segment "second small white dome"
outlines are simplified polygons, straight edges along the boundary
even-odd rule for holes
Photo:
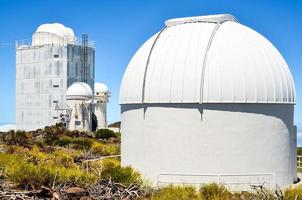
[[[95,83],[94,88],[95,90],[95,94],[100,93],[106,93],[110,92],[108,86],[103,83]]]

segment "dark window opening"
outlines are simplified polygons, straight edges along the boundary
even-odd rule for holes
[[[98,91],[96,94],[99,95]]]
[[[54,88],[58,88],[60,86],[58,85],[53,85]]]
[[[59,58],[59,54],[55,54],[54,53],[53,58]]]
[[[58,119],[58,117],[53,117],[53,119]]]
[[[53,100],[53,103],[57,103],[59,102],[55,100],[54,102]]]

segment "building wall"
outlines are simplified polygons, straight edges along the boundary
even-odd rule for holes
[[[57,102],[66,102],[66,92],[68,87],[75,81],[81,81],[81,74],[75,72],[80,71],[81,65],[81,46],[77,45],[43,45],[41,46],[19,46],[16,50],[16,128],[23,130],[32,130],[56,123],[58,120],[57,112],[55,111],[54,107]],[[89,48],[88,59],[90,75],[88,82],[93,89],[94,83],[94,50]]]
[[[68,100],[67,103],[69,107],[71,110],[71,115],[70,119],[71,119],[67,126],[68,129],[71,130],[78,130],[87,131],[91,130],[91,104],[87,104],[87,100]]]
[[[97,118],[97,129],[102,129],[107,127],[107,102],[97,102],[95,105],[95,114]]]
[[[163,182],[194,183],[198,184],[207,182],[218,181],[226,184],[229,183],[235,187],[250,187],[246,183],[267,181],[271,186],[275,183],[280,186],[291,185],[297,176],[295,169],[296,163],[294,156],[296,146],[294,137],[293,114],[293,105],[275,104],[207,104],[137,104],[129,105],[122,105],[122,119],[121,130],[122,136],[121,153],[122,166],[130,165],[143,173],[147,179],[151,180],[155,185]]]

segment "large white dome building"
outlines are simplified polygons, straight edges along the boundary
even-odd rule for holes
[[[121,85],[120,98],[122,117],[122,165],[131,165],[140,171],[148,178],[156,184],[173,183],[183,183],[198,184],[210,182],[218,182],[241,189],[253,184],[260,184],[265,183],[272,186],[276,184],[283,186],[292,184],[297,179],[296,164],[296,131],[293,121],[295,98],[295,89],[292,77],[286,62],[275,47],[261,35],[253,30],[241,24],[231,15],[206,16],[174,19],[165,22],[165,27],[143,44],[133,57],[128,66]]]

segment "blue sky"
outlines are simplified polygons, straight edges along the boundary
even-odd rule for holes
[[[295,123],[302,125],[302,76],[302,1],[282,1],[276,0],[268,1],[257,0],[243,1],[227,0],[223,1],[205,0],[135,0],[106,0],[47,0],[42,1],[36,0],[0,0],[0,43],[14,43],[15,40],[29,38],[40,24],[58,22],[72,28],[79,37],[81,33],[88,33],[90,38],[96,42],[96,81],[104,82],[110,87],[112,94],[108,111],[108,119],[110,123],[120,119],[120,108],[118,102],[118,96],[121,79],[128,63],[135,52],[143,42],[163,27],[165,20],[178,17],[226,13],[233,14],[243,24],[249,26],[269,39],[279,50],[287,62],[293,75],[297,92],[297,103],[295,111]],[[0,45],[0,124],[15,123],[15,51],[14,46]]]

